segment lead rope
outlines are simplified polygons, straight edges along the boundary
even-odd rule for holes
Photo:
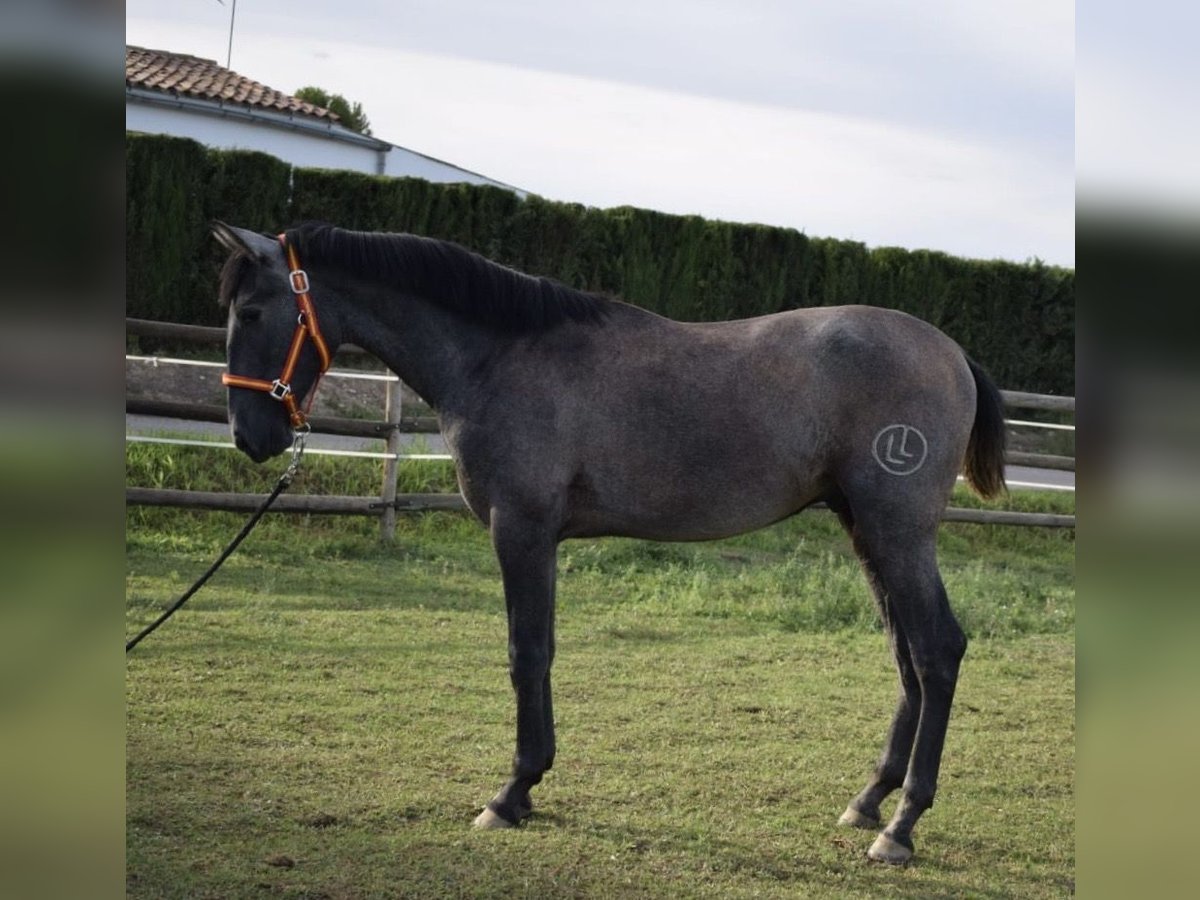
[[[303,427],[294,429],[294,434],[291,460],[285,472],[281,475],[272,491],[245,524],[237,535],[216,560],[203,574],[174,604],[161,614],[158,618],[125,644],[125,650],[127,654],[141,641],[160,626],[188,601],[211,577],[247,536],[281,493],[288,488],[300,470],[300,465],[310,427],[306,423]]]

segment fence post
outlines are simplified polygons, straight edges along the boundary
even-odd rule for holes
[[[381,492],[381,500],[384,505],[381,520],[381,539],[389,542],[394,539],[397,512],[394,505],[397,492],[397,472],[398,462],[394,457],[399,452],[401,439],[398,425],[401,420],[402,386],[396,375],[390,371],[386,373],[394,378],[386,382],[385,405],[385,420],[391,427],[387,430],[386,451],[394,456],[384,460],[384,471]]]

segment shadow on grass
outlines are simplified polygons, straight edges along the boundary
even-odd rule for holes
[[[862,894],[936,900],[967,896],[999,899],[1015,896],[1012,872],[1006,873],[1003,888],[997,887],[985,876],[939,858],[937,847],[922,851],[908,865],[896,867],[870,862],[865,855],[874,834],[853,834],[831,826],[816,848],[799,843],[781,846],[777,836],[735,838],[728,835],[701,834],[686,826],[637,827],[623,824],[588,822],[578,815],[540,808],[518,831],[476,835],[469,845],[482,856],[496,854],[510,857],[489,872],[482,896],[514,891],[521,896],[558,896],[568,889],[590,896],[588,880],[608,878],[634,896],[833,896]],[[547,846],[541,855],[543,839],[575,834],[575,845],[594,848],[593,858],[564,864]],[[1047,878],[1032,875],[1022,880],[1029,891],[1016,890],[1019,895],[1047,894]],[[447,861],[436,852],[429,853],[427,879],[433,881],[443,876],[437,869]]]

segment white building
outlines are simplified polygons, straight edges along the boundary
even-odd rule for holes
[[[126,131],[188,137],[212,148],[258,150],[297,166],[358,171],[378,175],[417,177],[433,182],[461,182],[501,187],[524,197],[525,191],[431,157],[343,127],[335,113],[248,79],[207,59],[126,45]]]

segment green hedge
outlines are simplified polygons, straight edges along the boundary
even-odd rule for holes
[[[209,162],[205,150],[192,140],[164,139],[126,141],[126,281],[127,315],[183,322],[208,321],[212,316],[197,315],[206,280],[195,263],[208,252],[211,241],[205,235],[205,196]]]
[[[215,303],[216,275],[224,256],[210,236],[209,223],[214,217],[259,230],[275,229],[288,219],[290,165],[262,153],[242,151],[212,151],[189,139],[130,134],[126,141],[126,280],[127,316],[195,324],[224,324]]]
[[[370,176],[353,172],[299,169],[261,153],[207,150],[193,141],[127,133],[127,312],[133,316],[202,324],[222,323],[213,298],[221,256],[206,231],[211,218],[270,232],[304,220],[322,220],[357,229],[403,231],[452,240],[517,269],[554,278],[578,288],[608,293],[677,319],[716,320],[751,316],[804,306],[862,303],[901,309],[937,325],[962,344],[1007,389],[1074,394],[1074,271],[1045,265],[961,259],[933,251],[867,247],[859,242],[810,237],[792,229],[713,221],[628,207],[603,210],[531,197],[524,200],[501,188]]]

